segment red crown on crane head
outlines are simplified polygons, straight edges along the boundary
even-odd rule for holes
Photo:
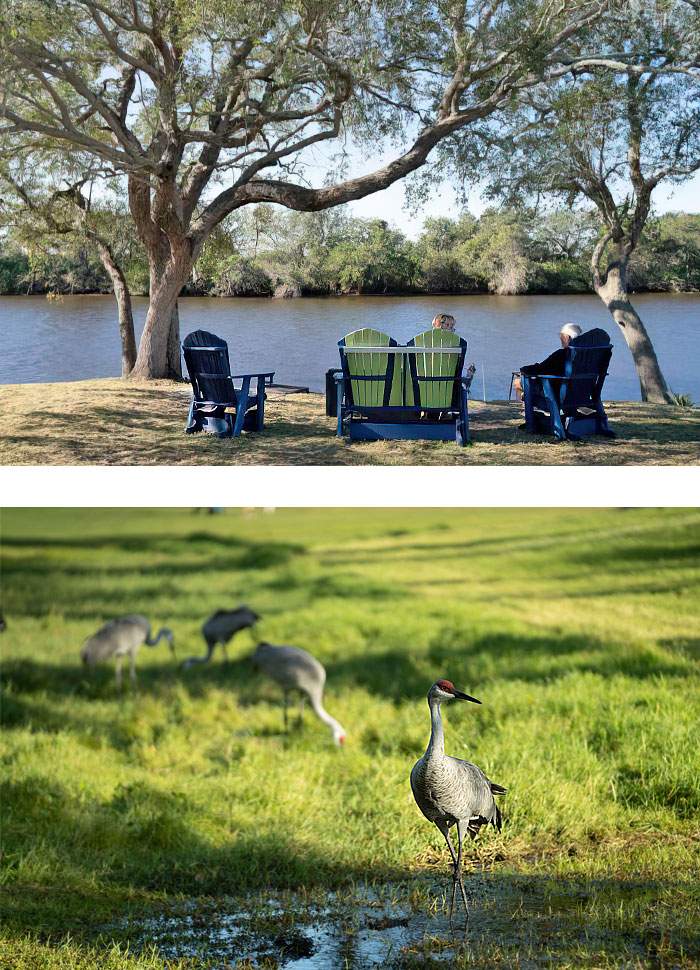
[[[437,686],[441,688],[444,691],[451,693],[455,690],[453,683],[450,681],[445,679],[437,680]]]

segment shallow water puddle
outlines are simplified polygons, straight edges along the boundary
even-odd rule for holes
[[[463,914],[456,908],[452,926],[443,907],[445,883],[419,882],[397,886],[357,886],[354,892],[328,894],[321,903],[290,893],[246,899],[191,900],[166,914],[134,921],[122,926],[137,949],[153,943],[164,959],[189,958],[215,970],[238,967],[286,970],[320,970],[329,966],[357,970],[375,967],[422,966],[422,962],[452,964],[458,956],[475,965],[494,959],[502,961],[516,954],[520,968],[552,966],[583,950],[594,954],[622,944],[625,954],[644,957],[643,939],[627,937],[624,941],[603,922],[592,920],[588,905],[601,890],[611,905],[618,896],[610,886],[599,887],[527,877],[501,878],[485,873],[470,873],[468,883],[470,918],[466,934]]]
[[[136,946],[155,945],[165,959],[196,958],[215,968],[229,968],[246,961],[252,965],[274,966],[282,970],[316,970],[333,966],[355,968],[374,967],[393,963],[409,947],[421,947],[424,939],[449,934],[449,923],[445,915],[431,918],[403,903],[382,899],[372,891],[364,890],[353,899],[329,893],[327,905],[308,904],[291,894],[282,905],[278,899],[258,900],[248,908],[226,912],[224,900],[215,906],[201,906],[192,901],[179,912],[130,923],[128,930],[137,933]]]

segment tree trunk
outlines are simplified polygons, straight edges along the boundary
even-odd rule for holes
[[[182,380],[181,351],[180,331],[179,322],[179,310],[177,300],[171,314],[170,328],[168,334],[167,363],[168,377],[177,380]]]
[[[191,271],[192,263],[190,253],[184,249],[165,258],[161,251],[149,257],[150,291],[149,307],[136,361],[130,376],[139,379],[182,379],[180,354],[179,321],[177,298]]]
[[[632,354],[640,383],[641,397],[643,401],[652,403],[669,404],[675,403],[675,398],[669,388],[661,370],[652,342],[641,319],[630,301],[626,283],[626,267],[623,261],[617,261],[609,266],[605,282],[596,281],[595,289],[618,325]]]
[[[112,282],[115,297],[117,303],[121,346],[121,376],[126,377],[132,372],[136,359],[136,348],[131,297],[127,282],[123,272],[114,259],[110,248],[101,241],[98,241],[98,248],[101,260]]]

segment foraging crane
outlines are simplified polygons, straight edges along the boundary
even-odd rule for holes
[[[449,680],[439,680],[431,686],[427,696],[431,720],[431,736],[425,753],[414,765],[410,777],[411,786],[416,803],[425,817],[435,823],[445,839],[453,861],[453,874],[450,919],[453,911],[457,884],[459,886],[467,919],[469,914],[461,870],[463,837],[467,832],[473,840],[482,826],[492,824],[500,833],[502,821],[501,813],[493,796],[505,794],[507,789],[490,781],[481,769],[472,763],[444,755],[444,736],[440,705],[458,699],[481,704],[477,699],[457,690]],[[450,839],[449,829],[457,825],[457,854]]]
[[[140,615],[125,615],[108,622],[94,634],[86,640],[81,650],[80,656],[84,664],[94,665],[114,657],[116,662],[115,672],[118,689],[122,687],[122,663],[125,656],[130,658],[130,677],[133,684],[136,680],[135,661],[137,652],[144,643],[150,647],[157,645],[161,639],[166,639],[175,657],[174,636],[169,628],[162,627],[155,638],[151,638],[151,625],[145,617]]]
[[[340,746],[344,743],[346,735],[344,728],[323,707],[323,693],[326,677],[326,671],[319,661],[303,649],[291,646],[277,646],[266,643],[260,643],[253,654],[252,661],[254,665],[282,687],[284,696],[284,729],[288,730],[288,695],[291,690],[299,691],[302,695],[300,718],[303,707],[304,696],[308,697],[312,708],[317,717],[330,728],[335,743]]]
[[[227,645],[236,633],[243,629],[250,628],[260,619],[259,615],[244,605],[234,610],[218,610],[204,623],[201,629],[207,646],[206,657],[190,657],[183,661],[182,666],[183,670],[197,663],[206,663],[210,661],[214,650],[217,643],[221,644],[224,652],[224,656],[228,661]]]

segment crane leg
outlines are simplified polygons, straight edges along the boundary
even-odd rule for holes
[[[122,657],[117,657],[115,664],[115,675],[116,679],[117,689],[121,690],[122,686]]]
[[[283,707],[284,729],[285,733],[288,733],[288,704],[289,698],[287,689],[283,693]]]
[[[449,849],[453,862],[453,874],[452,889],[450,909],[450,923],[452,919],[457,885],[459,886],[467,921],[469,916],[468,905],[461,872],[462,844],[462,834],[461,825],[458,821],[457,825],[458,841],[458,848],[456,854],[451,842],[447,825],[442,831]]]
[[[299,706],[299,717],[298,724],[299,728],[303,728],[303,716],[305,704],[305,698],[302,693]]]
[[[452,858],[453,866],[452,888],[449,915],[450,924],[452,920],[456,892],[457,880],[457,870],[458,860],[451,842],[449,835],[449,828],[446,826],[440,829],[446,842]]]
[[[465,915],[468,921],[469,916],[469,912],[466,894],[463,881],[462,872],[462,859],[463,835],[461,822],[457,821],[458,845],[458,850],[456,866],[456,874],[465,910]]]
[[[135,658],[133,653],[130,653],[130,678],[131,682],[135,687],[136,681]]]
[[[222,647],[224,655],[224,659],[227,664],[229,660],[228,651],[228,644],[226,643],[222,643]]]

